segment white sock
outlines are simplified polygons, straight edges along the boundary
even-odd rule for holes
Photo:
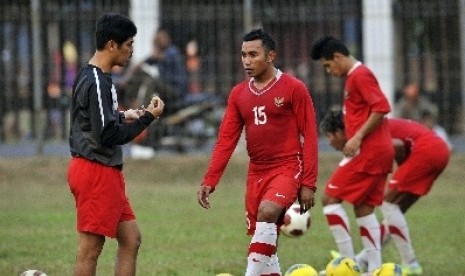
[[[338,248],[339,253],[343,256],[351,258],[354,258],[354,250],[352,241],[350,233],[350,224],[349,219],[345,210],[341,204],[331,204],[323,207],[323,212],[326,217],[329,227]]]
[[[268,266],[266,266],[262,273],[262,274],[267,275],[281,275],[281,271],[279,261],[277,254],[275,254],[271,256],[270,262]]]
[[[275,223],[257,222],[256,225],[256,229],[251,241],[249,248],[247,267],[246,271],[245,276],[258,276],[262,274],[268,266],[277,266],[272,264],[272,255],[276,255],[277,227]],[[277,261],[277,257],[275,260]]]
[[[388,224],[386,220],[387,219],[383,219],[380,226],[381,232],[381,243],[382,247],[386,245],[389,242],[390,238],[390,234]]]
[[[381,211],[387,223],[389,231],[401,258],[402,264],[409,265],[417,265],[415,254],[412,246],[408,227],[407,222],[404,215],[397,204],[393,204],[388,202],[384,202],[381,206]]]
[[[381,266],[382,262],[381,253],[381,247],[380,238],[381,234],[380,225],[374,213],[363,217],[356,218],[356,222],[360,229],[361,238],[363,247],[366,255],[365,255],[368,262],[368,270],[369,272],[373,271]]]
[[[355,260],[356,262],[360,267],[362,271],[362,272],[366,272],[368,267],[368,262],[366,254],[366,251],[362,249],[355,257]]]

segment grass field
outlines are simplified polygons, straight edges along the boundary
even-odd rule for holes
[[[249,237],[245,235],[243,196],[245,173],[247,159],[238,153],[233,157],[217,190],[211,197],[212,209],[204,211],[196,202],[196,192],[208,161],[208,156],[164,156],[147,161],[127,160],[124,168],[129,196],[133,204],[143,236],[143,241],[138,260],[138,275],[181,275],[206,276],[226,272],[238,276],[243,274]],[[18,275],[22,271],[34,268],[43,270],[50,276],[72,275],[76,246],[74,202],[69,192],[66,177],[68,158],[64,157],[0,159],[0,275]],[[416,252],[427,276],[465,275],[465,199],[464,170],[465,154],[455,154],[446,170],[436,183],[431,193],[416,204],[407,215]],[[334,245],[319,203],[312,211],[312,227],[310,233],[295,239],[284,237],[280,239],[279,257],[283,270],[295,263],[308,263],[318,270],[323,268],[329,260],[328,252]],[[114,240],[108,239],[99,262],[98,275],[113,275],[113,263],[116,244]],[[339,158],[336,153],[321,153],[319,183],[321,187]],[[384,262],[399,260],[392,243],[382,250]],[[359,235],[354,235],[356,249],[360,249]],[[357,230],[351,216],[353,234]]]

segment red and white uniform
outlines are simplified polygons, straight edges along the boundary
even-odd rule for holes
[[[423,125],[417,122],[405,119],[389,119],[389,126],[392,138],[399,139],[403,141],[407,155],[405,161],[400,164],[389,182],[388,189],[395,189],[401,192],[407,192],[421,196],[428,193],[437,177],[441,174],[447,165],[450,157],[450,152],[447,145],[435,132]]]
[[[383,196],[383,189],[388,173],[392,171],[394,152],[391,142],[387,119],[385,118],[381,124],[374,129],[364,139],[362,143],[358,154],[346,162],[342,162],[338,168],[333,174],[326,185],[326,193],[332,196],[354,204],[365,202],[371,205],[376,206],[381,204]],[[346,80],[343,98],[343,107],[345,130],[347,139],[351,139],[367,120],[372,111],[386,114],[390,112],[390,107],[387,99],[382,92],[376,79],[372,72],[358,61],[349,72]]]
[[[259,203],[264,199],[272,200],[288,208],[296,199],[299,185],[315,188],[317,177],[317,167],[318,151],[316,119],[312,100],[306,86],[299,80],[278,70],[276,77],[264,88],[260,90],[255,87],[253,79],[247,80],[235,86],[231,91],[222,123],[219,132],[218,139],[214,148],[209,166],[203,180],[203,184],[215,188],[219,181],[231,156],[235,149],[244,127],[247,151],[250,158],[247,186],[246,203],[249,225],[249,233],[253,233],[255,218]],[[276,175],[280,175],[277,182]],[[272,187],[268,186],[271,182]]]

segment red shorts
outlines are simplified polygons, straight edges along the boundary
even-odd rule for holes
[[[247,234],[251,236],[254,232],[256,227],[258,209],[260,204],[264,200],[272,201],[280,205],[284,208],[287,209],[296,201],[299,188],[299,182],[294,178],[281,173],[257,174],[253,173],[249,173],[247,180],[247,186],[245,198],[246,204],[246,214]],[[278,227],[284,223],[284,212],[283,214],[277,223]]]
[[[108,237],[115,238],[116,236],[118,224],[123,221],[134,220],[135,216],[125,193],[125,185],[122,173],[119,169],[107,166],[81,158],[72,158],[69,165],[68,176],[69,187],[75,198],[77,213],[77,230],[80,232],[88,232]]]
[[[450,154],[449,150],[445,144],[442,141],[436,145],[430,145],[423,147],[419,145],[415,147],[407,158],[397,169],[389,182],[388,189],[394,189],[400,192],[406,192],[421,196],[427,194],[430,190],[434,182],[443,171],[447,165],[449,160]]]
[[[382,204],[384,193],[384,188],[388,174],[369,174],[362,172],[357,172],[354,167],[357,164],[351,164],[354,162],[350,162],[342,166],[338,167],[326,184],[325,189],[325,193],[330,196],[350,203],[356,206],[365,203],[372,206],[378,206]]]

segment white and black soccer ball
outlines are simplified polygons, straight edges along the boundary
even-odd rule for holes
[[[297,237],[301,236],[307,232],[310,228],[311,224],[311,216],[309,211],[308,211],[300,215],[300,206],[298,203],[294,203],[286,212],[284,218],[284,224],[280,228],[280,232],[286,236],[293,237]]]
[[[47,274],[42,271],[34,269],[30,269],[32,270],[28,270],[21,273],[20,276],[47,276]]]

